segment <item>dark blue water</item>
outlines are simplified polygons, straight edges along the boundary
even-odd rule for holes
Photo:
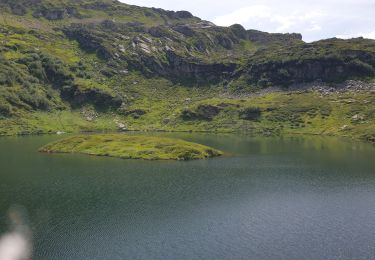
[[[25,137],[0,139],[0,233],[7,232],[6,212],[14,205],[20,205],[27,211],[33,239],[34,259],[252,259],[373,259],[375,252],[375,149],[372,145],[330,138],[308,137],[280,138],[255,138],[227,135],[163,134],[177,136],[227,151],[228,156],[209,160],[186,162],[151,162],[73,155],[49,155],[36,153],[39,147],[60,137]]]

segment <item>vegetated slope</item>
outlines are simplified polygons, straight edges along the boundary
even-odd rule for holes
[[[221,156],[223,154],[221,151],[199,144],[173,138],[169,138],[146,136],[130,136],[122,134],[95,134],[97,135],[74,136],[47,145],[40,149],[41,152],[52,153],[76,153],[100,156],[116,157],[126,159],[161,160],[192,160],[203,159]]]
[[[303,43],[301,34],[274,34],[244,29],[240,24],[222,28],[196,17],[186,11],[175,12],[159,9],[138,7],[111,0],[64,0],[0,0],[0,134],[21,134],[63,131],[135,129],[174,130],[246,131],[250,132],[277,133],[289,131],[288,120],[282,117],[275,117],[270,121],[263,115],[283,111],[285,99],[281,98],[271,102],[273,95],[267,95],[271,103],[268,108],[263,107],[261,117],[249,120],[242,114],[248,107],[247,102],[260,103],[260,97],[245,97],[250,93],[272,86],[299,88],[300,84],[311,82],[323,82],[323,87],[353,79],[368,81],[375,77],[375,41],[360,38],[349,40],[332,39],[311,43]],[[362,107],[356,113],[332,114],[321,119],[319,124],[308,124],[307,111],[291,109],[292,117],[301,115],[305,122],[292,125],[301,132],[317,133],[326,132],[333,134],[351,135],[373,139],[373,99],[371,83],[361,90],[356,88]],[[338,111],[342,107],[355,106],[341,102],[340,93],[331,91],[329,95],[339,99],[334,102],[323,96],[320,101]],[[211,100],[223,96],[230,97],[236,106],[211,106]],[[361,118],[353,124],[352,116]],[[363,113],[362,106],[371,110]],[[315,111],[321,111],[317,102]]]

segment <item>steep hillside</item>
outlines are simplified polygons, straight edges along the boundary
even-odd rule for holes
[[[334,39],[324,40],[307,44],[305,43],[266,49],[257,52],[249,58],[240,75],[245,77],[248,84],[255,84],[263,86],[281,85],[284,86],[306,82],[320,81],[327,82],[342,82],[349,79],[372,79],[375,75],[375,41],[361,38],[348,40]]]
[[[273,134],[288,132],[326,133],[359,137],[371,140],[374,136],[374,101],[372,80],[375,76],[375,41],[364,39],[341,40],[332,39],[311,43],[303,43],[301,34],[273,34],[252,30],[246,30],[240,25],[221,27],[195,17],[187,11],[175,12],[152,8],[145,8],[124,4],[114,0],[0,0],[0,134],[22,134],[64,131],[121,130],[132,129],[137,130],[242,131]],[[333,86],[345,89],[345,95],[333,90],[312,105],[314,112],[291,108],[286,113],[283,94],[296,98],[295,107],[303,106],[304,102],[299,97],[308,95],[321,96],[321,89],[327,90]],[[343,96],[353,92],[358,93],[358,102],[362,102],[355,112],[349,112],[355,104],[346,102]],[[284,93],[256,95],[252,93],[279,86]],[[320,91],[306,90],[305,83],[319,82]],[[320,104],[340,113],[322,116]],[[344,82],[351,79],[369,82],[357,83],[355,88],[347,88]],[[230,98],[218,104],[212,100]],[[290,117],[298,117],[298,124],[293,120],[289,122]],[[344,107],[349,111],[345,114],[339,112]],[[261,102],[265,98],[269,99],[267,105]],[[275,116],[283,111],[288,115]],[[302,88],[308,93],[300,94]],[[293,87],[293,93],[287,87]]]

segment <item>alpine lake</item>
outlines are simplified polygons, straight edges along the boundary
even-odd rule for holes
[[[189,161],[156,161],[132,160],[72,154],[47,154],[38,152],[39,148],[50,142],[65,138],[61,136],[0,137],[0,234],[9,231],[7,212],[14,207],[22,208],[25,213],[26,224],[31,231],[33,254],[33,259],[250,259],[373,259],[375,252],[375,145],[336,138],[313,136],[275,137],[253,137],[237,135],[194,134],[189,133],[152,133],[157,136],[174,137],[212,147],[225,152],[224,156],[210,159]]]

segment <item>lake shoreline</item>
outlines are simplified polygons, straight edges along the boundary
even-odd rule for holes
[[[0,134],[0,138],[13,137],[22,137],[45,136],[56,136],[79,135],[84,135],[107,134],[116,134],[139,133],[181,133],[202,134],[225,135],[230,135],[237,134],[241,136],[252,137],[290,137],[311,136],[332,137],[339,138],[343,140],[360,142],[368,144],[375,145],[375,140],[374,142],[370,141],[343,135],[328,135],[317,133],[293,133],[271,134],[249,133],[238,131],[196,131],[162,130],[156,130],[147,131],[143,130],[116,131],[87,131],[69,132],[65,132],[60,134],[56,133],[48,133],[50,132],[42,133],[21,134],[5,135]]]
[[[26,114],[19,114],[15,117],[5,118],[0,119],[0,136],[42,135],[46,134],[69,133],[133,132],[181,132],[204,133],[234,133],[248,135],[275,136],[286,134],[296,134],[338,136],[371,143],[375,143],[374,112],[372,106],[375,96],[374,83],[366,83],[354,81],[350,81],[342,86],[329,88],[317,83],[306,84],[304,88],[298,90],[280,91],[273,91],[253,96],[227,96],[222,93],[205,96],[201,98],[193,97],[184,99],[186,95],[174,102],[172,110],[168,110],[167,104],[160,106],[152,105],[145,109],[142,103],[132,105],[130,109],[135,111],[142,110],[145,114],[137,116],[119,113],[113,110],[98,112],[85,107],[70,111],[48,112],[34,112]]]

